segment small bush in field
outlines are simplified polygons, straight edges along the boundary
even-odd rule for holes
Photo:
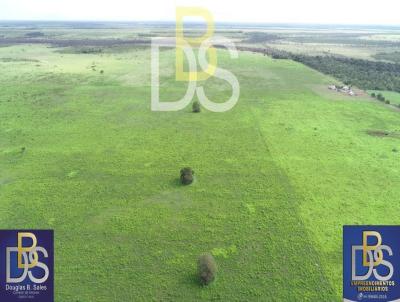
[[[194,172],[191,168],[187,167],[182,169],[181,168],[180,175],[180,179],[182,184],[184,185],[188,185],[192,183],[194,179]]]
[[[200,103],[199,101],[195,101],[192,106],[192,111],[195,113],[199,113],[201,112],[201,108]]]
[[[198,260],[198,274],[200,282],[203,285],[208,285],[214,281],[217,273],[217,266],[213,256],[211,254],[207,253],[200,256]]]

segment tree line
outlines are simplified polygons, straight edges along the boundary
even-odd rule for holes
[[[315,56],[302,54],[295,54],[290,52],[277,49],[270,47],[259,48],[251,47],[238,47],[239,50],[244,50],[262,53],[276,59],[289,59],[301,63],[325,74],[335,77],[347,85],[355,86],[365,90],[384,90],[400,92],[400,64],[351,58],[335,55],[323,56],[319,55]]]

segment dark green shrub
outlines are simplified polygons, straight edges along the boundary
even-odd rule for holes
[[[33,38],[44,37],[45,35],[45,34],[39,31],[35,31],[33,32],[29,32],[25,34],[25,37],[29,38]]]
[[[192,110],[195,113],[199,113],[201,112],[201,108],[200,103],[199,101],[195,101],[194,103],[193,101]]]
[[[390,101],[388,100],[385,101],[386,104],[390,104]]]
[[[208,285],[214,281],[216,276],[217,270],[217,266],[213,256],[211,254],[207,253],[200,256],[198,260],[198,272],[199,280],[202,285]]]
[[[376,98],[376,94],[374,92],[373,94],[372,92],[371,97]]]
[[[385,102],[385,98],[380,92],[377,96],[377,99],[382,102]]]
[[[194,172],[191,168],[187,167],[182,169],[181,168],[180,175],[180,179],[182,184],[185,185],[189,185],[193,182],[194,178]]]
[[[102,70],[101,69],[100,74],[104,74],[104,70]]]

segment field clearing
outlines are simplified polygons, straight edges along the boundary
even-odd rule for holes
[[[396,33],[392,33],[394,34],[381,34],[371,35],[362,37],[360,38],[366,40],[383,41],[400,41],[400,34]]]
[[[318,43],[300,43],[278,42],[273,44],[270,44],[270,46],[286,51],[303,54],[312,55],[337,55],[361,59],[371,60],[375,60],[374,56],[379,53],[383,51],[388,51],[395,50],[395,48],[372,46],[367,47],[359,45],[342,45],[338,44]]]
[[[194,114],[188,109],[174,113],[150,112],[150,50],[145,48],[126,49],[122,52],[95,54],[60,53],[59,49],[41,45],[21,45],[0,48],[0,163],[0,228],[54,228],[56,249],[56,301],[136,301],[259,301],[267,298],[273,301],[340,301],[342,271],[342,224],[397,224],[400,206],[396,201],[400,193],[399,153],[400,141],[397,137],[377,137],[367,134],[370,129],[400,133],[399,112],[362,98],[349,102],[347,97],[333,97],[317,94],[313,88],[332,84],[332,79],[295,62],[271,59],[262,55],[242,52],[238,60],[231,60],[225,51],[219,50],[219,64],[237,75],[241,86],[241,100],[234,109],[224,114],[206,112]],[[161,93],[164,100],[179,99],[186,87],[174,79],[174,51],[162,51]],[[195,279],[197,255],[208,250],[215,255],[220,271],[215,283],[208,288],[200,288]],[[211,99],[224,100],[231,91],[222,82],[210,79],[205,92]],[[179,186],[179,169],[189,165],[196,171],[196,182],[190,187]]]
[[[381,93],[385,98],[391,102],[391,104],[400,105],[400,93],[395,92],[391,91],[385,91],[372,90],[368,91],[370,94],[374,93],[378,94]]]

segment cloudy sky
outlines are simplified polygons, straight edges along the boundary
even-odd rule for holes
[[[273,1],[259,0],[142,0],[138,1],[132,0],[19,0],[0,0],[0,20],[122,20],[126,21],[143,20],[174,20],[176,6],[198,6],[207,8],[212,12],[217,22],[233,21],[240,22],[289,23],[321,23],[350,24],[400,24],[400,0],[337,0],[333,1],[319,0],[277,0]]]

